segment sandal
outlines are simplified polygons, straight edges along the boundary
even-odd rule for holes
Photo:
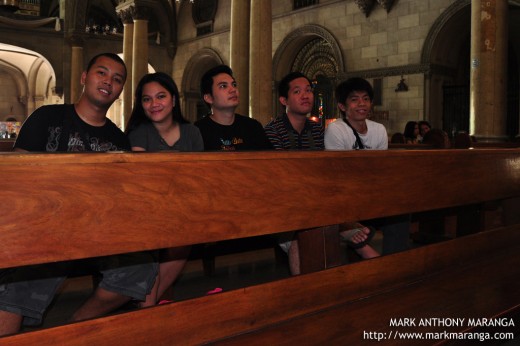
[[[341,238],[346,241],[349,247],[353,249],[359,249],[369,244],[371,240],[375,234],[375,229],[371,226],[364,226],[358,223],[349,223],[346,228],[349,230],[340,233]],[[367,235],[367,239],[359,243],[352,242],[352,238],[359,232],[362,232],[362,228],[367,228],[371,231]],[[354,228],[348,229],[353,226]]]

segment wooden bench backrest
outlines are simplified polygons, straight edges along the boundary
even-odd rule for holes
[[[2,196],[9,206],[0,218],[3,249],[1,268],[45,262],[83,258],[172,246],[201,243],[295,230],[338,223],[474,203],[520,195],[519,150],[431,151],[316,152],[286,153],[275,152],[214,154],[130,154],[4,154],[0,163]]]
[[[520,256],[517,256],[520,242],[520,227],[516,225],[499,231],[486,232],[367,261],[236,290],[160,306],[32,332],[0,339],[2,346],[39,345],[190,345],[212,344],[227,345],[254,345],[297,344],[312,345],[335,344],[363,344],[363,331],[389,331],[390,318],[453,318],[466,317],[485,318],[505,316],[518,318],[520,298]],[[419,330],[442,333],[447,327],[438,326]],[[450,328],[448,332],[461,332],[467,329],[465,325],[458,328]],[[503,333],[511,329],[499,328]],[[418,331],[411,328],[404,331]],[[399,339],[396,345],[403,344]]]
[[[9,206],[1,216],[2,268],[188,244],[193,244],[288,231],[337,223],[434,209],[520,196],[520,149],[498,150],[426,151],[206,153],[188,154],[156,153],[72,154],[3,154],[0,161],[1,178],[0,189]],[[221,294],[15,336],[2,339],[2,345],[39,344],[138,344],[149,343],[169,345],[176,339],[188,344],[199,344],[270,327],[356,300],[410,284],[431,273],[446,270],[454,263],[471,262],[491,251],[490,242],[511,252],[518,251],[518,229],[510,228],[496,235],[481,234],[374,260]]]

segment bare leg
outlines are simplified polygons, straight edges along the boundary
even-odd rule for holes
[[[296,240],[291,240],[291,245],[288,252],[289,267],[291,275],[298,275],[301,273],[300,270],[300,263],[299,252],[298,241]]]
[[[379,257],[380,255],[376,250],[369,245],[365,245],[364,247],[355,250],[357,254],[361,256],[364,259],[368,259],[376,257]]]
[[[191,246],[185,246],[172,248],[167,249],[166,259],[171,261],[165,262],[160,264],[160,278],[158,292],[158,299],[162,296],[168,287],[173,284],[180,274],[184,268],[191,250]]]
[[[139,306],[144,307],[152,306],[156,304],[158,300],[170,286],[178,277],[184,268],[191,250],[191,246],[184,246],[182,247],[169,248],[164,252],[159,268],[159,274],[152,289],[151,293],[147,296],[145,301]]]
[[[145,301],[140,303],[139,307],[143,308],[144,307],[154,306],[157,303],[158,299],[158,293],[160,278],[160,273],[158,273],[155,280],[154,285],[151,290],[150,294],[147,295]],[[162,264],[160,264],[159,271],[163,270],[162,269]]]
[[[76,311],[72,317],[72,321],[80,321],[100,316],[110,312],[130,301],[130,297],[106,290],[98,287],[90,298]]]
[[[0,311],[0,336],[17,333],[20,329],[23,317],[24,316],[13,313],[5,311]]]
[[[376,257],[379,257],[380,255],[376,250],[369,245],[368,244],[360,248],[355,250],[357,254],[361,256],[364,259],[368,259]],[[367,227],[363,227],[361,231],[354,234],[351,239],[352,243],[356,244],[360,243],[364,241],[368,238],[370,231]]]

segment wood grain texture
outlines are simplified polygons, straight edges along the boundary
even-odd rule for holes
[[[299,343],[307,345],[374,343],[363,339],[362,330],[390,332],[389,319],[403,317],[479,317],[491,317],[507,312],[511,314],[519,312],[520,304],[520,258],[517,254],[520,246],[520,227],[516,225],[492,231],[484,232],[396,254],[310,274],[195,299],[58,327],[17,335],[0,340],[2,346],[19,345],[170,345],[174,344],[193,345],[218,343],[236,345],[294,344]],[[441,331],[443,328],[430,328],[423,331]],[[394,344],[401,344],[403,340],[397,340]]]
[[[441,208],[520,195],[520,149],[495,150],[328,152],[194,153],[32,154],[2,154],[0,162],[0,190],[6,203],[0,218],[0,231],[3,247],[1,267],[74,259],[173,246],[200,243],[301,229],[350,221]]]
[[[0,188],[6,201],[0,220],[0,235],[2,243],[1,268],[173,246],[208,242],[323,226],[350,221],[451,207],[520,196],[520,149],[484,150],[419,150],[372,152],[320,152],[202,153],[22,154],[0,154]],[[407,251],[314,273],[190,300],[12,336],[0,339],[0,345],[157,345],[218,343],[227,344],[279,344],[285,342],[307,344],[362,344],[362,330],[389,332],[389,317],[490,317],[506,313],[518,314],[520,303],[520,256],[520,227],[513,225]],[[503,209],[516,209],[518,203]]]

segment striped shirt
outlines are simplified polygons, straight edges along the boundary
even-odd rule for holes
[[[308,119],[307,118],[304,128],[301,133],[298,133],[292,126],[286,114],[284,114],[269,122],[265,127],[266,134],[273,146],[277,150],[320,150],[324,149],[324,131],[322,125]]]

